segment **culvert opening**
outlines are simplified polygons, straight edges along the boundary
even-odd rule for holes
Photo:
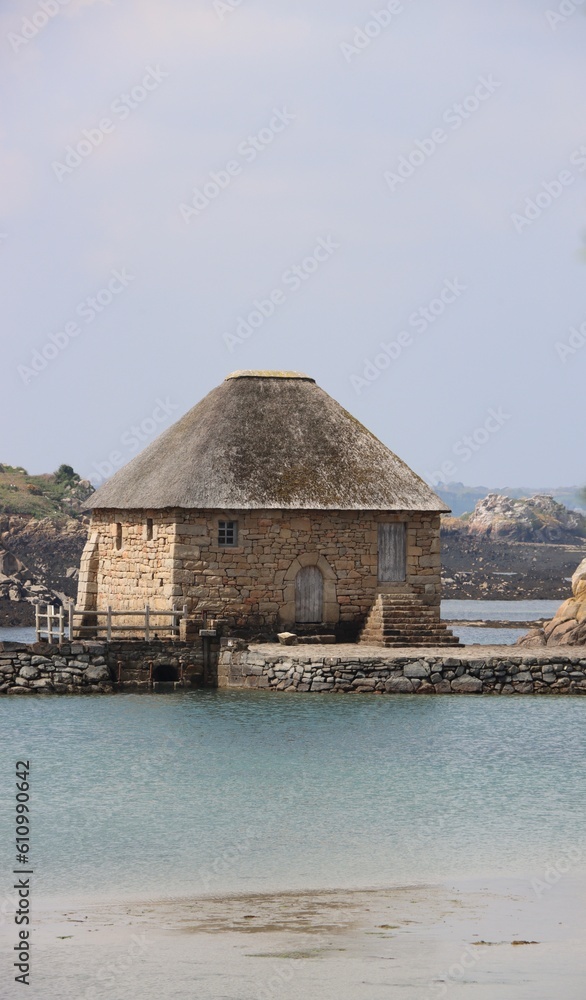
[[[153,681],[157,683],[173,683],[179,681],[179,677],[177,668],[170,665],[163,664],[159,664],[153,667]]]

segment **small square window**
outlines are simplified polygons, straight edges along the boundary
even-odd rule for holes
[[[238,525],[236,521],[219,521],[218,526],[218,545],[221,547],[235,547],[238,543]]]
[[[146,540],[150,542],[153,538],[153,518],[146,518]]]

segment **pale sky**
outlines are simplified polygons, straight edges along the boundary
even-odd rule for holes
[[[0,462],[23,465],[31,472],[51,471],[64,461],[96,479],[126,461],[236,368],[304,370],[429,481],[435,472],[466,484],[556,486],[586,481],[584,399],[586,380],[586,57],[586,6],[544,1],[396,0],[374,4],[357,0],[272,0],[3,0],[0,16],[2,107],[0,166],[0,269],[2,292]]]

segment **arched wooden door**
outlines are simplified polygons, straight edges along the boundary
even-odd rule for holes
[[[324,587],[322,572],[315,566],[302,567],[297,574],[295,582],[296,623],[319,623],[323,621],[323,609]]]

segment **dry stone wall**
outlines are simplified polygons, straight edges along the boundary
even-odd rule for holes
[[[315,647],[279,647],[271,644],[247,646],[243,641],[227,639],[221,648],[218,667],[219,687],[248,688],[306,693],[454,694],[586,694],[586,655],[578,650],[552,653],[548,656],[515,655],[506,651],[467,652],[454,656],[439,653],[399,655],[387,651],[358,652],[359,647],[349,646],[343,655],[341,646],[334,649],[340,655],[316,651]]]

